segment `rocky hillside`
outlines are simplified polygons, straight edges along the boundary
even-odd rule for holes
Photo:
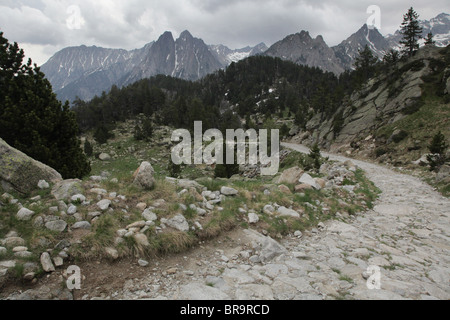
[[[450,47],[442,49],[434,46],[421,48],[415,57],[401,61],[387,69],[384,69],[359,90],[355,91],[337,111],[333,117],[326,119],[322,114],[317,114],[312,120],[308,122],[304,130],[293,130],[293,142],[310,144],[318,140],[326,148],[334,152],[340,152],[349,155],[371,158],[403,167],[415,167],[419,164],[424,164],[425,155],[429,153],[428,147],[435,134],[440,131],[448,138],[450,134],[450,127],[448,122],[450,118],[450,74],[449,70],[450,56]]]
[[[21,181],[31,187],[31,191],[22,194],[12,189],[2,190],[0,200],[0,285],[3,299],[10,286],[14,287],[22,281],[27,285],[39,284],[43,276],[52,273],[68,276],[64,272],[69,265],[99,261],[106,264],[113,261],[123,260],[146,268],[150,259],[170,253],[179,253],[218,236],[234,228],[255,229],[275,239],[290,234],[300,235],[307,230],[323,227],[322,221],[337,218],[344,219],[372,207],[377,194],[376,189],[353,163],[325,162],[317,173],[304,171],[307,156],[284,149],[282,167],[277,177],[245,178],[246,169],[230,179],[214,179],[214,169],[207,166],[186,166],[178,178],[171,178],[168,169],[171,145],[168,139],[172,129],[165,127],[156,128],[150,147],[148,143],[135,141],[132,134],[134,120],[118,125],[114,133],[116,138],[106,145],[94,145],[93,173],[83,180],[52,180],[37,171],[38,183]],[[72,293],[61,289],[59,279],[57,291],[46,292],[51,296],[62,299],[73,298]],[[16,172],[20,167],[20,162],[11,163],[9,171]],[[270,259],[262,254],[249,259]],[[6,153],[1,152],[0,161],[4,160]]]

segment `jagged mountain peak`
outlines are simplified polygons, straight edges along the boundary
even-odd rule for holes
[[[345,69],[354,69],[353,63],[361,50],[368,46],[371,51],[380,59],[383,57],[390,47],[388,42],[379,31],[377,28],[371,28],[365,23],[358,31],[342,42],[337,46],[333,47],[336,56]]]
[[[182,39],[194,39],[193,35],[187,30],[185,30],[180,34],[179,38]]]
[[[319,36],[313,39],[308,31],[303,30],[301,32],[287,36],[287,37],[271,46],[265,53],[265,55],[282,58],[280,59],[291,61],[298,64],[311,66],[320,68],[325,71],[329,71],[338,74],[344,72],[344,68],[342,68],[332,49],[326,44],[322,36]]]

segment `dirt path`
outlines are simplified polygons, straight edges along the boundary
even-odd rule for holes
[[[297,300],[348,299],[413,299],[417,300],[438,299],[450,299],[450,200],[443,197],[417,178],[400,174],[374,164],[353,160],[351,161],[367,172],[368,177],[382,190],[382,194],[374,209],[363,214],[359,214],[346,221],[329,221],[322,230],[312,233],[305,233],[302,238],[290,237],[279,243],[254,231],[238,229],[217,240],[202,245],[186,254],[152,262],[145,268],[123,262],[110,266],[99,265],[85,272],[84,288],[75,294],[76,299],[175,299],[258,300]],[[298,145],[284,144],[289,148],[303,152],[310,152],[307,148]],[[327,154],[332,160],[345,161],[349,159]],[[94,281],[105,278],[103,282]]]

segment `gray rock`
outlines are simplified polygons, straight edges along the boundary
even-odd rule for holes
[[[225,187],[222,187],[220,191],[221,193],[222,194],[226,196],[234,196],[238,194],[238,191],[237,190],[233,188],[227,187],[223,186]]]
[[[300,179],[304,173],[304,172],[305,171],[298,167],[295,167],[288,169],[283,172],[278,181],[278,184],[294,184],[294,185],[298,184]]]
[[[61,220],[56,220],[58,221],[51,221],[46,223],[45,226],[48,229],[52,231],[58,232],[62,232],[67,228],[67,224],[65,221]]]
[[[304,173],[300,179],[300,181],[299,179],[300,184],[304,184],[312,186],[314,189],[319,190],[321,189],[320,185],[316,182],[316,180],[312,178],[309,174],[305,173]]]
[[[267,263],[279,256],[283,254],[287,253],[287,250],[281,245],[270,237],[263,236],[263,235],[253,230],[244,230],[244,233],[249,237],[250,241],[254,241],[259,244],[260,248],[260,252],[259,259],[263,262]],[[249,259],[252,261],[252,258]]]
[[[55,267],[59,267],[63,266],[64,262],[63,258],[59,256],[58,256],[54,258],[53,257],[53,262]]]
[[[286,208],[286,207],[283,206],[278,208],[277,213],[282,217],[287,217],[300,218],[300,214],[294,210]]]
[[[81,221],[76,223],[72,226],[72,229],[76,230],[77,229],[90,230],[91,228],[91,224],[89,222],[85,221]]]
[[[104,211],[108,210],[112,202],[109,200],[105,199],[103,200],[102,200],[97,203],[97,207],[101,210]]]
[[[142,213],[142,217],[147,221],[151,221],[154,222],[154,221],[158,220],[157,215],[149,209],[147,209]]]
[[[41,255],[40,260],[41,264],[44,271],[49,273],[55,271],[55,268],[53,264],[50,256],[49,253],[45,252]]]
[[[275,212],[275,208],[271,205],[267,205],[263,208],[263,212],[270,215],[274,213]]]
[[[259,221],[260,220],[258,215],[256,213],[252,212],[251,211],[248,215],[248,219],[250,224],[257,224]]]
[[[139,259],[138,264],[142,267],[147,267],[149,264],[149,262],[145,260],[141,259]]]
[[[77,207],[73,205],[72,206],[71,204],[67,210],[67,214],[72,215],[74,215],[77,211]]]
[[[27,221],[31,220],[32,216],[36,213],[35,212],[30,210],[26,208],[21,208],[17,213],[17,219],[21,221]]]
[[[0,247],[0,256],[6,254],[7,253],[7,249],[4,247]]]
[[[111,160],[111,156],[109,154],[105,153],[102,153],[99,155],[99,159],[102,161],[109,161]]]
[[[167,220],[168,219],[164,220],[164,223],[168,226],[173,228],[179,231],[185,232],[189,231],[189,225],[186,219],[183,215],[179,214],[177,215],[171,219]]]
[[[52,195],[58,200],[69,200],[72,196],[83,193],[83,189],[81,180],[76,179],[72,179],[70,180],[66,180],[56,183],[52,189]]]
[[[19,237],[9,237],[2,241],[2,245],[7,247],[8,248],[16,247],[17,246],[23,246],[25,245],[25,241],[23,238]]]
[[[39,181],[44,180],[54,183],[62,181],[62,176],[55,170],[29,157],[25,154],[7,144],[4,140],[0,138],[0,185],[7,191],[14,190],[23,194],[29,193],[38,188]]]
[[[86,201],[86,197],[85,196],[81,194],[78,194],[71,197],[71,199],[72,202],[78,202],[82,203]]]
[[[155,183],[154,174],[154,170],[150,163],[148,162],[143,162],[138,169],[134,175],[134,180],[133,184],[140,188],[141,188],[145,190],[150,190],[154,188]]]

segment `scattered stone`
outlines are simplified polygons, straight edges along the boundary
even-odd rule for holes
[[[86,201],[86,197],[85,196],[81,194],[78,194],[71,197],[71,199],[72,202],[78,202],[82,203]]]
[[[58,232],[62,232],[67,228],[67,224],[65,221],[61,220],[56,220],[58,221],[50,221],[45,224],[45,227],[50,230],[53,231]]]
[[[275,212],[275,208],[271,205],[267,205],[263,208],[263,212],[270,215],[274,213]]]
[[[149,221],[153,222],[158,220],[157,215],[149,209],[144,209],[146,210],[142,213],[142,217],[147,221]]]
[[[133,184],[140,188],[141,188],[145,190],[150,190],[154,188],[155,183],[154,174],[154,170],[150,163],[148,162],[143,162],[137,170],[133,176],[134,180]]]
[[[109,161],[111,160],[111,156],[109,154],[105,153],[102,153],[99,155],[99,159],[102,161]]]
[[[178,269],[176,268],[171,268],[167,270],[166,273],[168,275],[173,275],[177,273],[178,271]]]
[[[304,172],[301,168],[297,167],[295,167],[285,170],[278,180],[278,184],[298,184],[300,179],[304,173]]]
[[[248,215],[248,219],[250,224],[257,224],[259,221],[260,220],[258,215],[256,213],[252,212],[251,211]]]
[[[300,231],[295,231],[294,236],[298,238],[302,238],[303,237],[303,233]]]
[[[179,214],[176,215],[176,216],[171,219],[168,220],[166,219],[160,221],[162,222],[168,226],[173,228],[177,230],[182,232],[186,232],[189,231],[189,225],[186,219],[183,215]]]
[[[127,226],[126,229],[131,229],[135,228],[139,229],[145,227],[146,225],[146,221],[139,221],[135,222]]]
[[[59,182],[53,186],[51,194],[58,200],[67,200],[71,198],[71,197],[75,195],[83,193],[83,189],[81,180],[76,179],[72,179],[70,180],[66,180]]]
[[[18,246],[24,246],[25,244],[25,240],[20,237],[7,237],[6,239],[2,241],[2,245],[7,246],[5,247],[10,248]]]
[[[320,185],[316,182],[316,180],[312,178],[309,174],[305,173],[304,173],[300,179],[300,181],[299,179],[300,184],[304,184],[312,186],[314,189],[319,190],[321,189]]]
[[[17,216],[18,220],[23,221],[27,221],[31,220],[32,216],[36,213],[35,212],[30,210],[26,208],[23,208],[18,211]]]
[[[75,215],[73,214],[77,213],[77,207],[74,205],[70,205],[68,209],[67,210],[67,214],[70,215]]]
[[[45,252],[41,255],[40,260],[41,264],[44,271],[48,273],[56,271],[55,270],[55,268],[53,264],[50,256],[49,253]]]
[[[141,259],[139,259],[138,264],[142,267],[147,267],[149,264],[149,262],[145,260]]]
[[[58,256],[53,258],[53,262],[55,267],[60,267],[64,265],[64,261],[62,257]]]
[[[81,229],[86,230],[90,230],[91,228],[91,224],[89,222],[85,221],[81,221],[76,223],[72,226],[72,229],[76,230]]]
[[[103,195],[107,194],[107,190],[99,188],[93,188],[89,190],[89,192],[94,193],[98,195]]]
[[[289,209],[283,206],[278,208],[277,213],[282,217],[287,217],[300,218],[300,214],[296,211],[291,209]]]
[[[101,210],[104,211],[108,210],[112,202],[110,201],[112,200],[105,199],[103,200],[102,200],[97,203],[97,207]]]
[[[222,194],[226,196],[234,196],[238,194],[238,191],[236,189],[228,187],[222,187],[220,191],[221,193]]]

